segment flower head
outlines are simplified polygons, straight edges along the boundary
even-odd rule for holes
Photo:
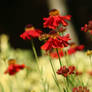
[[[68,20],[72,19],[71,18],[71,16],[70,15],[62,16],[61,16],[58,10],[56,9],[54,9],[49,12],[49,17],[48,18],[44,18],[42,19],[46,22],[43,23],[44,28],[48,28],[47,27],[52,29],[56,29],[57,26],[59,26],[59,24],[63,24],[61,25],[66,26],[69,24],[65,21]]]
[[[70,45],[70,48],[68,49],[68,53],[69,55],[73,54],[77,51],[82,51],[84,49],[84,45],[80,45],[78,46],[75,44]]]
[[[60,68],[57,72],[57,74],[60,74],[64,76],[65,77],[69,76],[68,75],[69,70],[70,69],[66,68],[66,66],[62,66],[64,67],[60,67]]]
[[[88,90],[87,87],[84,87],[80,86],[78,87],[74,87],[72,91],[73,92],[89,92],[89,88]]]
[[[14,59],[9,59],[8,61],[8,65],[15,64],[16,62],[16,60]]]
[[[60,57],[64,56],[64,54],[62,50],[60,50],[60,52],[59,50],[57,55],[57,52],[55,51],[50,53],[50,56],[53,58],[58,58],[58,54],[59,54]]]
[[[92,75],[92,70],[91,70],[87,72],[91,77]]]
[[[81,27],[81,31],[88,32],[91,34],[92,34],[92,20],[91,20],[87,22],[89,23],[87,24],[85,24],[84,27]]]
[[[67,77],[69,75],[74,74],[75,68],[74,66],[69,66],[68,68],[65,66],[62,67],[62,65],[59,70],[58,69],[57,74],[62,75],[65,77]]]
[[[25,32],[20,35],[21,38],[25,40],[28,39],[30,40],[32,38],[30,37],[35,38],[39,37],[42,32],[41,30],[37,29],[36,30],[33,26],[29,26],[29,25],[25,28]]]
[[[86,53],[88,56],[91,55],[92,55],[92,50],[88,50]]]
[[[3,73],[7,74],[8,73],[10,75],[14,75],[15,74],[26,67],[23,63],[22,65],[16,64],[16,60],[15,59],[11,59],[8,61],[8,65],[9,65],[5,72]]]
[[[12,64],[8,66],[8,69],[3,73],[7,74],[8,73],[10,75],[14,75],[15,74],[26,67],[25,66],[24,64],[20,65],[16,64]]]
[[[47,40],[45,44],[41,46],[41,49],[44,50],[48,51],[49,50],[53,48],[63,48],[68,46],[68,41],[70,40],[69,35],[68,33],[67,35],[60,37],[62,36],[51,37]]]
[[[75,68],[75,66],[70,66],[68,67],[69,71],[69,74],[74,74]]]

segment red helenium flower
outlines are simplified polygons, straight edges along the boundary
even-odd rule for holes
[[[70,66],[68,67],[69,71],[69,74],[74,74],[75,68],[75,66]]]
[[[63,24],[61,25],[66,26],[69,24],[65,21],[68,20],[72,19],[71,18],[71,16],[70,15],[64,16],[57,15],[55,16],[49,16],[48,18],[44,18],[42,19],[46,22],[43,23],[43,27],[46,28],[47,28],[47,27],[52,29],[56,29],[57,26],[59,26],[59,24]]]
[[[74,74],[75,68],[74,66],[69,66],[68,68],[65,66],[62,67],[62,65],[59,70],[58,68],[57,74],[62,75],[65,77],[67,77],[69,75]]]
[[[88,25],[86,24],[85,23],[84,27],[81,27],[81,31],[87,32],[88,30]]]
[[[80,45],[78,46],[70,47],[68,50],[68,54],[70,55],[75,53],[77,51],[82,51],[84,49],[84,45]]]
[[[32,38],[34,38],[39,37],[42,32],[41,30],[37,29],[31,29],[33,30],[26,31],[20,35],[21,38],[25,40],[28,39],[30,40],[32,36]]]
[[[87,87],[80,86],[78,87],[74,87],[72,91],[73,92],[89,92],[89,88],[88,90]]]
[[[60,68],[57,72],[57,74],[62,75],[65,77],[69,76],[68,75],[69,69],[65,67],[67,66],[62,66],[64,67],[60,67]]]
[[[80,45],[75,47],[76,51],[80,51],[84,49],[84,45]]]
[[[57,52],[51,52],[50,55],[52,58],[58,58],[58,53],[60,57],[64,56],[64,54],[62,50],[60,52],[59,50],[57,55]]]
[[[81,27],[81,31],[88,32],[91,34],[92,34],[92,20],[91,20],[87,22],[89,23],[87,24],[85,24],[84,27]]]
[[[8,69],[3,73],[7,74],[8,73],[10,75],[14,75],[15,74],[26,67],[25,66],[24,64],[20,65],[16,64],[12,64],[8,66]]]
[[[69,55],[73,54],[77,51],[73,48],[69,48],[67,52],[68,52]]]
[[[54,38],[49,38],[45,44],[41,46],[41,49],[44,50],[48,51],[49,50],[52,48],[63,48],[68,46],[68,41],[70,40],[69,35],[68,33],[67,35],[60,37],[62,36],[58,36]]]

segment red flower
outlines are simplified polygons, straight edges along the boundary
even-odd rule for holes
[[[48,51],[49,50],[52,48],[63,48],[68,46],[68,41],[70,40],[69,35],[68,33],[67,35],[62,37],[60,36],[55,37],[51,38],[51,36],[43,46],[41,46],[41,49]]]
[[[76,52],[75,48],[69,48],[68,51],[69,56],[70,55],[75,53]]]
[[[62,66],[64,67],[60,67],[60,68],[57,72],[57,74],[62,75],[65,77],[67,77],[69,75],[74,74],[75,68],[74,66],[69,66],[67,69],[66,66]]]
[[[68,49],[68,53],[69,55],[73,54],[77,51],[82,51],[84,49],[84,45],[75,46],[77,45],[73,46],[72,48],[72,46]]]
[[[88,20],[88,25],[86,24],[85,23],[84,27],[81,27],[81,31],[88,32],[91,34],[92,34],[92,20],[90,20],[89,22]]]
[[[91,76],[92,76],[92,70],[90,71],[86,72]]]
[[[57,74],[63,75],[65,77],[69,76],[68,75],[69,69],[65,67],[67,66],[62,66],[64,67],[60,67],[60,68],[57,72]]]
[[[75,68],[75,66],[70,66],[68,67],[69,71],[69,74],[74,74]]]
[[[13,75],[20,71],[21,70],[25,68],[25,65],[24,64],[20,65],[16,64],[11,64],[7,67],[9,68],[3,73],[7,74],[8,72],[9,75]]]
[[[76,51],[80,51],[84,49],[84,45],[80,45],[75,47]]]
[[[73,88],[72,92],[89,92],[89,88],[88,90],[87,87],[84,87],[81,86]]]
[[[29,26],[25,28],[25,32],[20,35],[21,38],[25,40],[28,39],[30,40],[32,36],[34,38],[39,37],[42,32],[41,30],[37,29],[35,29],[35,28],[31,26],[30,28]]]
[[[69,24],[65,21],[68,20],[72,19],[71,18],[71,16],[70,15],[64,16],[60,16],[59,11],[55,9],[53,10],[51,10],[49,14],[50,16],[48,18],[44,18],[42,19],[46,22],[43,23],[44,28],[49,27],[47,28],[56,29],[57,26],[59,26],[59,24],[63,24],[61,25],[66,26]]]
[[[58,56],[57,52],[51,52],[50,55],[52,58],[58,58]],[[62,50],[58,52],[60,57],[64,56],[64,54]]]
[[[81,27],[81,31],[87,32],[88,30],[88,25],[86,24],[85,23],[84,27]]]
[[[78,77],[78,75],[82,75],[83,73],[77,70],[76,71],[75,73]]]

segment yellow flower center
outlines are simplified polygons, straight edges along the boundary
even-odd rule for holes
[[[27,28],[26,26],[25,31],[28,31],[36,29],[32,26],[32,27]]]
[[[51,16],[55,16],[60,15],[59,10],[55,9],[54,9],[50,11],[49,14]]]
[[[88,55],[92,55],[92,50],[89,50],[85,53]]]
[[[11,59],[9,60],[8,61],[8,65],[15,64],[16,62],[16,60],[15,59]]]

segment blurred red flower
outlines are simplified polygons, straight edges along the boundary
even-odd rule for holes
[[[57,54],[56,50],[55,52],[51,52],[50,55],[52,58],[58,58],[58,55],[59,54],[60,57],[64,56],[64,54],[62,50],[57,52],[59,53],[58,54]]]
[[[69,55],[73,54],[77,51],[82,51],[84,49],[84,45],[75,46],[77,45],[73,46],[72,48],[72,46],[68,49],[68,53]]]
[[[78,75],[82,75],[83,73],[80,71],[76,70],[75,74],[78,76]]]
[[[85,23],[84,27],[81,27],[81,31],[87,32],[88,30],[88,25],[86,24]]]
[[[91,76],[92,76],[92,70],[90,71],[86,72]]]
[[[80,86],[78,87],[74,87],[72,91],[73,92],[89,92],[89,88],[88,90],[87,87],[84,87]]]
[[[7,67],[9,68],[3,73],[7,74],[8,73],[10,75],[14,75],[21,70],[25,68],[25,65],[24,64],[20,65],[16,64],[11,64]]]
[[[87,22],[89,23],[87,24],[85,24],[84,27],[81,27],[81,31],[88,32],[91,34],[92,34],[92,20],[91,20]]]

